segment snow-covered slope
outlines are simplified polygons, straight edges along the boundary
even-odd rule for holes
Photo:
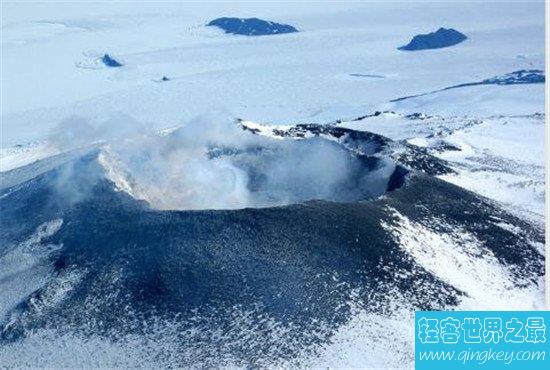
[[[485,117],[467,116],[450,116],[414,114],[405,115],[393,112],[385,112],[378,115],[340,123],[342,127],[373,132],[426,149],[435,156],[448,161],[456,172],[442,175],[442,178],[500,202],[512,212],[540,223],[544,223],[545,196],[544,115],[539,113],[524,115],[497,115]]]

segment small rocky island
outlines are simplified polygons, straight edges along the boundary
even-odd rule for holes
[[[413,51],[419,50],[443,48],[455,45],[462,42],[467,39],[467,36],[458,31],[451,29],[440,28],[435,32],[424,34],[415,35],[412,40],[406,45],[397,48],[400,50]]]
[[[209,26],[214,26],[223,30],[227,33],[250,36],[259,36],[280,34],[298,32],[296,28],[290,25],[277,23],[256,18],[247,18],[225,17],[221,17],[213,20],[206,25]]]
[[[124,65],[122,64],[113,58],[108,54],[104,54],[104,55],[101,59],[102,62],[108,67],[121,67]]]

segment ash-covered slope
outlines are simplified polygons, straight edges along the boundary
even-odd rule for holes
[[[40,357],[41,353],[77,352],[70,357],[95,366],[215,366],[232,365],[251,366],[308,365],[329,346],[334,335],[361,312],[390,316],[398,310],[451,308],[468,303],[472,307],[499,307],[512,294],[536,289],[538,278],[543,275],[543,258],[533,245],[544,242],[542,231],[505,212],[490,201],[427,174],[412,159],[407,171],[396,153],[406,153],[408,149],[379,135],[339,128],[305,125],[277,131],[271,141],[308,143],[320,140],[334,143],[366,165],[353,168],[360,173],[371,173],[380,163],[397,160],[390,173],[384,172],[385,195],[368,191],[361,197],[344,201],[311,200],[275,207],[218,210],[156,210],[122,190],[111,168],[105,168],[104,149],[94,149],[86,155],[67,159],[64,163],[29,180],[17,181],[17,172],[1,174],[12,177],[11,186],[1,192],[0,305],[0,357],[4,364],[47,365],[50,357]],[[229,149],[209,151],[208,161],[224,156],[239,163],[241,152]],[[248,167],[250,175],[265,167],[264,151],[257,149],[250,154],[260,160]],[[122,346],[125,356],[112,352],[96,353],[107,346]],[[68,346],[60,337],[82,344],[78,349]],[[13,261],[25,261],[26,269],[13,269]],[[27,271],[31,271],[40,279],[26,283]],[[423,152],[420,161],[429,163],[434,158]],[[396,356],[404,367],[411,358]],[[372,339],[391,347],[382,337]],[[127,351],[137,353],[128,360]],[[243,124],[249,136],[251,127]],[[267,134],[256,126],[256,133]]]

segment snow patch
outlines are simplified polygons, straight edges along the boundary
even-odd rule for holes
[[[427,227],[421,222],[413,221],[393,208],[389,208],[388,212],[395,220],[396,224],[382,221],[382,227],[391,233],[402,249],[410,255],[415,262],[440,279],[467,294],[467,298],[462,298],[461,309],[466,308],[484,310],[530,310],[535,309],[538,301],[537,297],[540,293],[536,287],[518,288],[516,279],[508,269],[498,261],[491,251],[483,247],[482,243],[471,234],[464,230],[456,230],[451,233],[444,232],[436,226],[444,221],[440,220],[424,220],[433,227]]]
[[[47,263],[47,257],[62,246],[50,244],[43,244],[44,240],[55,234],[61,227],[63,223],[62,219],[57,219],[41,224],[31,236],[20,244],[13,246],[4,246],[5,250],[0,250],[0,290],[2,293],[0,303],[0,318],[3,318],[12,309],[27,296],[46,283],[48,275],[52,272],[53,267]]]

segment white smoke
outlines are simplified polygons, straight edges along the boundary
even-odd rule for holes
[[[218,115],[211,115],[196,119],[165,135],[146,131],[143,126],[127,117],[118,117],[95,129],[74,118],[70,121],[65,121],[58,129],[52,140],[55,145],[81,145],[85,142],[104,142],[99,160],[110,180],[120,189],[137,198],[145,200],[153,207],[159,209],[237,209],[249,207],[263,207],[283,205],[317,199],[340,201],[354,201],[382,194],[385,190],[388,179],[396,166],[389,160],[376,170],[368,172],[357,157],[335,142],[321,138],[275,140],[246,131],[234,121]],[[74,125],[67,131],[70,122]]]

